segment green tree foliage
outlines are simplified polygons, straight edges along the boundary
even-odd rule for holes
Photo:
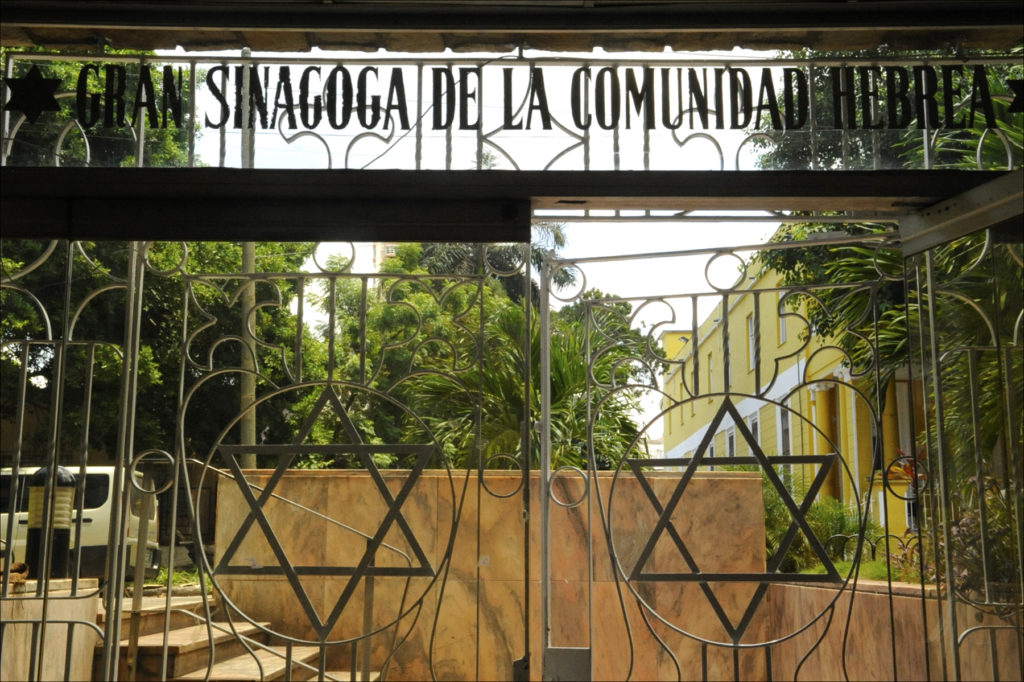
[[[884,244],[880,247],[860,246],[817,247],[763,252],[756,256],[763,268],[780,271],[783,285],[840,284],[839,288],[815,291],[815,296],[791,297],[791,305],[805,304],[816,333],[834,340],[850,356],[853,374],[863,376],[874,392],[886,387],[895,371],[906,363],[908,330],[916,328],[917,302],[905,300],[902,255],[897,247]],[[1022,114],[1009,112],[1011,99],[1007,81],[1024,76],[1024,65],[992,67],[988,81],[998,128],[985,132],[985,116],[976,116],[974,128],[939,130],[931,134],[931,167],[964,168],[1005,168],[1009,157],[1013,167],[1022,168]],[[847,146],[845,151],[825,140],[817,146],[818,168],[896,167],[923,168],[924,138],[913,126],[905,131],[887,129],[878,144]],[[781,227],[773,237],[773,242],[802,241],[816,234],[840,231],[853,235],[881,234],[884,229],[876,225],[851,223],[838,225],[816,223],[809,217],[809,222]],[[762,168],[787,168],[811,157],[806,138],[783,136],[778,144],[761,155]],[[968,257],[961,244],[934,249],[934,264],[940,274],[960,273]],[[825,69],[817,69],[817,77],[822,79],[816,88],[820,108],[830,107],[831,85]],[[971,107],[973,94],[964,82],[963,91],[954,102],[954,119],[964,119]],[[915,56],[911,54],[893,54],[883,49],[850,56],[873,57],[884,63],[886,58]],[[828,58],[840,55],[803,51],[793,55],[800,58]],[[873,376],[875,348],[878,356],[878,377]],[[946,119],[943,105],[939,104],[939,119]]]
[[[1021,277],[1020,224],[993,227],[930,249],[927,255],[904,261],[899,248],[857,246],[815,247],[759,254],[761,265],[781,272],[783,285],[834,285],[809,296],[791,298],[794,304],[804,303],[816,331],[832,339],[849,354],[851,367],[881,400],[896,370],[915,362],[918,376],[924,377],[926,415],[916,424],[922,449],[918,479],[928,484],[921,493],[924,522],[933,534],[921,538],[923,577],[941,582],[949,568],[949,588],[970,602],[995,601],[998,616],[1019,617],[1021,568],[1019,458],[1024,443],[1015,413],[1024,402],[1024,386],[1021,382],[1020,317],[1024,304],[1024,282]],[[927,154],[931,168],[1020,169],[1024,160],[1024,114],[1010,112],[1009,80],[1024,76],[1024,65],[991,68],[996,76],[988,80],[997,127],[986,131],[984,117],[977,117],[974,128],[940,129],[930,134]],[[924,137],[920,131],[908,130],[880,151],[885,166],[895,153],[899,165],[910,168],[925,167]],[[775,241],[799,240],[838,228],[810,221],[780,229]],[[797,146],[783,143],[765,157],[765,166],[784,167],[788,156],[807,153]],[[967,87],[953,102],[955,119],[964,120],[974,95]],[[874,226],[849,224],[840,228],[851,235],[878,232]],[[945,478],[945,493],[938,494],[940,467]],[[952,564],[943,565],[947,544]],[[877,349],[877,374],[871,362]],[[938,117],[946,119],[943,103]]]
[[[136,114],[131,94],[138,79],[140,65],[136,62],[125,62],[126,82],[125,127],[102,127],[102,120],[86,129],[75,122],[75,93],[80,71],[86,62],[68,61],[25,60],[15,60],[14,78],[23,77],[34,64],[45,78],[61,80],[56,95],[61,108],[60,112],[45,112],[35,122],[23,121],[10,141],[10,154],[5,163],[14,166],[53,166],[130,167],[136,165],[136,134],[131,126],[133,119],[148,117],[144,107]],[[169,120],[165,128],[162,119],[145,127],[143,148],[144,165],[154,167],[183,167],[188,165],[187,142],[187,102],[192,98],[188,76],[182,76],[180,84],[182,105],[182,127]],[[154,83],[157,100],[161,100],[161,64],[153,63],[151,73],[157,74]],[[124,51],[109,49],[95,56],[95,63],[103,63],[105,56],[128,54]],[[21,116],[17,111],[12,116],[12,125],[17,124]],[[14,54],[6,50],[0,50],[0,59]],[[196,125],[195,134],[201,133]]]
[[[3,240],[2,277],[18,277],[0,289],[2,397],[0,401],[4,423],[13,423],[18,405],[18,388],[26,339],[37,343],[29,355],[25,404],[29,413],[40,419],[51,412],[57,347],[45,341],[62,339],[66,299],[72,341],[67,357],[61,450],[75,452],[85,436],[91,449],[112,454],[116,448],[118,401],[108,399],[120,391],[125,316],[128,245],[122,242],[75,242],[71,248],[71,282],[67,287],[67,243],[54,241],[54,251],[33,271],[17,276],[44,253],[47,243],[29,240]],[[149,267],[144,275],[135,435],[137,444],[173,451],[176,433],[178,395],[183,370],[186,389],[203,375],[210,339],[239,334],[242,324],[240,306],[232,297],[242,282],[233,274],[241,271],[241,247],[235,242],[153,243],[146,254]],[[268,345],[291,346],[297,321],[287,308],[293,293],[287,282],[257,281],[257,310],[252,324],[258,339]],[[222,425],[227,424],[238,410],[238,402],[225,401],[214,389],[198,392],[191,402],[187,443],[211,443]],[[312,243],[258,243],[257,268],[266,272],[296,271],[312,251]],[[259,369],[267,381],[284,380],[287,357],[267,352]],[[187,313],[191,330],[203,322],[217,321],[189,343],[189,362],[182,367],[182,337]],[[238,366],[241,343],[218,344],[214,354],[217,365]],[[282,416],[266,424],[270,434],[282,437],[287,425]],[[238,375],[229,373],[218,376],[219,385],[233,387]],[[223,273],[219,279],[191,277],[199,273]],[[87,406],[85,387],[91,387],[92,404]],[[87,436],[84,412],[90,410]],[[45,432],[37,430],[35,438],[47,438]]]
[[[537,311],[532,309],[528,325],[523,301],[510,297],[505,277],[470,272],[467,263],[481,264],[486,256],[479,245],[458,244],[446,249],[430,244],[404,244],[385,265],[381,277],[364,290],[360,278],[341,279],[334,284],[337,336],[347,352],[338,363],[338,371],[346,378],[371,390],[347,392],[345,407],[364,440],[379,443],[417,443],[428,433],[439,442],[447,465],[504,468],[519,456],[524,420],[532,423],[540,416],[539,373],[540,334]],[[630,376],[627,358],[638,353],[644,338],[626,324],[598,331],[583,320],[582,303],[553,314],[551,366],[554,463],[586,466],[587,392],[585,348],[588,339],[614,346],[595,361],[594,376],[607,378],[618,372],[621,383]],[[632,418],[638,407],[637,393],[624,388],[604,399],[593,428],[597,456],[612,461],[621,457],[638,433]],[[345,442],[344,424],[327,419],[316,436],[322,442]],[[303,462],[302,466],[348,466],[348,460],[314,457]],[[457,273],[439,273],[438,257],[445,254],[458,256],[446,263]],[[531,393],[527,398],[524,380],[529,344]],[[329,307],[331,298],[323,297],[320,304]],[[539,455],[535,448],[531,455],[535,464]]]

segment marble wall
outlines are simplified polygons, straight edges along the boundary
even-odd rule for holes
[[[776,636],[796,635],[772,647],[773,669],[776,679],[834,680],[940,680],[957,678],[967,680],[1022,680],[1021,652],[1024,647],[1019,632],[1007,627],[1010,622],[962,603],[955,605],[958,633],[965,633],[959,651],[960,667],[958,676],[952,670],[953,655],[949,648],[948,602],[937,600],[933,589],[922,602],[919,585],[893,582],[891,604],[888,583],[881,581],[860,580],[855,591],[848,589],[839,594],[833,589],[781,584],[771,586],[772,625]],[[816,613],[826,616],[799,631]],[[825,630],[830,608],[832,612],[832,626]]]
[[[51,580],[45,607],[48,626],[39,629],[41,650],[34,680],[91,680],[94,650],[101,635],[95,630],[99,601],[96,579],[84,579],[79,581],[77,593],[71,593],[71,579]],[[30,678],[34,623],[41,621],[44,611],[44,598],[35,596],[36,580],[30,580],[23,583],[12,584],[10,596],[0,601],[0,622],[4,623],[2,639],[0,643],[0,680],[26,680]]]
[[[520,476],[502,472],[472,473],[425,472],[410,487],[399,518],[394,518],[373,561],[378,570],[397,574],[419,565],[410,536],[416,537],[433,576],[376,575],[372,581],[372,610],[363,607],[368,581],[360,579],[340,608],[352,575],[325,575],[317,567],[335,567],[333,573],[353,572],[387,513],[383,497],[368,473],[360,471],[287,471],[273,493],[308,508],[302,509],[272,497],[261,507],[280,547],[275,548],[259,523],[252,523],[226,563],[241,573],[218,573],[216,583],[239,611],[282,634],[303,639],[317,639],[313,622],[329,623],[331,612],[340,609],[326,640],[343,641],[371,631],[373,669],[385,667],[388,680],[431,678],[454,680],[511,679],[513,661],[525,655],[529,635],[532,679],[540,679],[540,534],[539,479],[535,473],[528,484],[529,509],[524,510]],[[558,499],[572,507],[551,507],[551,646],[591,648],[594,679],[623,680],[632,668],[632,679],[677,679],[677,666],[685,679],[700,677],[702,656],[708,662],[710,679],[732,679],[733,651],[713,646],[703,647],[682,632],[714,642],[763,642],[769,632],[767,600],[754,613],[742,637],[729,635],[721,620],[739,624],[755,589],[743,582],[710,583],[707,588],[713,599],[696,583],[664,580],[664,574],[690,573],[681,545],[701,572],[763,572],[765,559],[760,476],[741,472],[708,472],[692,478],[671,515],[671,526],[654,541],[641,573],[657,573],[661,579],[615,581],[616,572],[632,573],[659,520],[659,513],[634,475],[600,472],[599,495],[585,495],[586,482],[573,472],[558,477],[552,487]],[[237,485],[224,480],[218,494],[215,563],[220,564],[250,508]],[[664,507],[680,484],[678,473],[645,472],[652,493]],[[765,677],[764,653],[741,652],[736,660],[744,680]],[[279,568],[282,556],[298,567],[307,609]],[[408,481],[408,471],[386,471],[381,473],[391,494],[397,497]],[[329,665],[345,670],[350,664],[351,646],[330,647]],[[272,471],[246,471],[248,484],[265,487]],[[619,568],[613,567],[608,541],[614,546]]]

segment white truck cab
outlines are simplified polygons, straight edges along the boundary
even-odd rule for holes
[[[72,509],[70,548],[71,554],[69,565],[73,572],[79,553],[81,558],[80,577],[104,577],[115,489],[113,484],[115,470],[114,466],[90,466],[85,470],[84,503],[75,496]],[[17,483],[13,479],[11,468],[0,468],[0,562],[10,552],[12,561],[24,561],[29,513],[29,483],[37,467],[19,468]],[[125,540],[128,547],[128,566],[134,567],[138,553],[139,515],[143,506],[143,494],[134,485],[129,485],[129,514]],[[157,540],[157,505],[154,497],[151,506],[143,557],[147,571],[155,571],[159,565],[159,546]],[[14,522],[8,539],[8,528],[14,495]],[[81,505],[81,538],[76,537],[76,530]],[[136,472],[136,479],[142,486],[142,475]],[[80,473],[79,469],[70,468],[76,478]]]

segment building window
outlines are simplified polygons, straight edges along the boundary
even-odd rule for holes
[[[779,415],[780,441],[780,455],[786,456],[791,453],[790,421],[788,411],[780,407],[778,411]]]
[[[729,427],[726,431],[726,453],[728,457],[736,457],[736,450],[735,427]]]
[[[759,415],[756,412],[748,417],[748,427],[751,433],[752,439],[754,443],[760,443],[759,424]]]
[[[713,374],[713,357],[711,353],[708,353],[707,360],[707,392],[710,393],[712,392]]]
[[[782,302],[783,296],[783,292],[778,292],[778,303],[777,310],[779,311],[777,321],[777,326],[778,344],[781,345],[785,343],[787,339],[786,328],[786,318],[782,315],[783,306]]]
[[[756,336],[757,332],[753,315],[747,315],[746,321],[747,325],[747,337],[748,342],[747,347],[748,371],[752,371],[755,369],[756,351]]]

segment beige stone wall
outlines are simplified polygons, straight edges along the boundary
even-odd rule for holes
[[[475,475],[450,478],[443,472],[426,472],[415,484],[401,510],[437,577],[375,577],[371,625],[382,630],[371,638],[373,669],[379,669],[393,650],[386,674],[392,680],[430,679],[430,665],[438,680],[512,679],[512,661],[525,654],[524,625],[528,618],[533,679],[540,675],[540,520],[538,480],[535,474],[530,483],[528,582],[524,581],[526,527],[516,475],[488,471],[482,487]],[[600,473],[600,497],[570,508],[551,507],[551,645],[559,647],[592,647],[594,680],[639,679],[678,679],[700,679],[702,657],[708,661],[708,679],[732,679],[733,650],[711,645],[704,652],[695,637],[714,642],[731,641],[698,584],[663,581],[634,582],[636,593],[615,577],[601,520],[605,517],[621,570],[631,572],[659,517],[635,477]],[[943,672],[938,607],[934,598],[927,600],[925,615],[916,588],[899,584],[892,599],[892,636],[887,585],[861,580],[850,613],[851,587],[771,584],[740,643],[780,641],[769,648],[740,649],[737,655],[741,679],[776,679],[893,680],[892,652],[895,647],[898,679],[953,678],[950,670]],[[765,560],[760,478],[757,474],[712,472],[695,476],[680,500],[671,522],[701,572],[763,572]],[[356,471],[289,471],[274,492],[372,536],[386,511],[369,474]],[[365,540],[308,512],[271,498],[263,507],[287,557],[297,566],[353,566],[362,558]],[[217,582],[239,610],[289,636],[316,639],[306,614],[283,575],[218,576]],[[217,562],[248,510],[237,486],[225,480],[218,495]],[[977,630],[966,637],[960,654],[963,679],[993,679],[989,630]],[[349,582],[346,576],[303,576],[300,581],[312,608],[325,620]],[[753,583],[729,582],[709,585],[729,621],[738,624],[757,587]],[[255,524],[229,563],[254,569],[280,564]],[[363,583],[358,584],[329,639],[353,638],[364,631]],[[1014,630],[992,630],[1000,679],[1020,679]],[[687,572],[685,562],[668,534],[661,536],[644,571],[672,573]],[[679,482],[679,473],[645,473],[660,504],[667,504]],[[580,498],[584,482],[572,473],[557,478],[553,487],[559,499],[568,504]],[[963,606],[957,610],[958,630],[1005,623]],[[382,547],[376,558],[377,566],[400,567],[408,564],[397,552]],[[412,558],[410,543],[396,524],[384,540]],[[329,666],[348,669],[351,647],[330,647]],[[405,471],[381,472],[395,496],[408,478]],[[271,471],[249,472],[249,483],[265,486]],[[593,623],[587,614],[589,569],[593,574]],[[587,552],[587,520],[594,535],[592,556]],[[441,561],[452,541],[451,562]]]
[[[934,594],[922,603],[919,586],[894,582],[891,617],[887,583],[861,580],[855,592],[848,589],[838,596],[836,590],[794,585],[773,585],[771,589],[772,627],[778,637],[793,632],[813,614],[824,613],[833,605],[832,623],[819,645],[800,662],[824,631],[826,618],[822,618],[797,636],[772,647],[773,672],[776,679],[825,680],[886,680],[955,679],[948,644],[943,669],[943,644],[949,637],[948,602],[941,602],[943,625],[939,625],[940,605]],[[1022,676],[1019,660],[1021,644],[1019,630],[1004,629],[1008,622],[959,603],[955,609],[958,633],[974,630],[964,637],[960,649],[960,678],[966,680],[1020,680]],[[891,669],[895,649],[896,670]],[[998,665],[998,676],[993,669],[993,660]]]
[[[93,653],[100,636],[91,625],[96,623],[99,600],[95,580],[80,581],[78,596],[71,596],[69,580],[53,580],[45,606],[48,625],[39,631],[43,639],[36,680],[65,680],[67,645],[70,637],[71,645],[67,680],[91,680]],[[36,581],[32,580],[25,583],[12,585],[11,594],[0,602],[0,621],[4,621],[3,638],[0,647],[0,680],[30,680],[33,624],[13,621],[41,621],[45,599],[35,596]]]
[[[489,471],[482,487],[474,475],[427,472],[415,484],[401,510],[438,578],[406,578],[378,576],[374,579],[372,625],[383,627],[405,612],[398,625],[373,636],[373,668],[379,668],[392,648],[388,679],[429,679],[431,666],[439,679],[512,679],[512,661],[525,653],[524,624],[529,617],[533,678],[540,678],[540,521],[538,477],[530,479],[528,583],[523,579],[526,529],[521,496],[497,497],[516,490],[519,476]],[[634,594],[614,578],[596,495],[577,507],[552,507],[552,646],[585,646],[593,639],[595,679],[624,679],[631,664],[629,636],[633,636],[632,679],[676,679],[676,664],[654,634],[674,651],[685,678],[700,675],[701,646],[672,627],[715,641],[729,641],[721,623],[696,583],[638,582],[638,594],[650,608],[646,625]],[[765,561],[760,479],[756,474],[716,472],[698,475],[689,483],[671,521],[702,572],[761,572]],[[288,471],[274,492],[367,534],[374,534],[385,512],[381,496],[366,472],[326,471]],[[313,515],[271,498],[265,505],[266,515],[291,563],[304,566],[356,565],[366,541]],[[287,580],[281,575],[231,575],[216,578],[230,600],[245,614],[291,636],[312,638],[313,631]],[[623,570],[631,571],[659,516],[632,474],[614,479],[609,471],[600,475],[601,500],[610,519],[608,528]],[[218,493],[216,562],[249,511],[237,487],[226,480]],[[305,576],[300,580],[313,608],[324,621],[345,588],[349,578]],[[229,563],[254,568],[279,565],[270,546],[254,524]],[[730,620],[738,623],[754,588],[742,583],[721,583],[710,586]],[[347,639],[363,632],[363,584],[358,585],[329,638]],[[679,551],[667,533],[659,539],[645,571],[686,572]],[[665,505],[678,485],[679,473],[647,473],[656,497]],[[731,678],[732,652],[710,646],[706,653],[713,678]],[[584,483],[573,473],[557,478],[553,488],[564,503],[579,499]],[[742,653],[738,658],[744,679],[762,679],[765,673],[763,652]],[[767,601],[751,624],[744,642],[762,641],[769,633]],[[396,523],[386,535],[386,542],[411,556],[409,543]],[[407,478],[406,471],[383,471],[389,490],[396,496]],[[402,566],[406,561],[395,552],[381,548],[376,557],[377,566]],[[348,668],[350,647],[332,647],[331,665]],[[588,566],[593,570],[593,628],[587,612]],[[450,562],[443,563],[456,512],[459,516]],[[249,482],[263,487],[271,471],[249,472]],[[592,557],[587,554],[587,520],[595,537]]]

